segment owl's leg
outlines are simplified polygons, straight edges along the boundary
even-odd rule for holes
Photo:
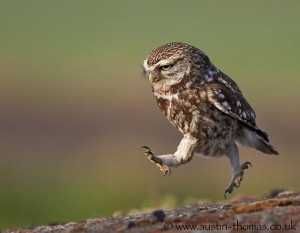
[[[181,140],[176,152],[173,154],[159,155],[157,156],[153,154],[149,147],[145,146],[141,147],[146,149],[145,154],[151,162],[155,163],[165,175],[169,173],[170,175],[171,171],[169,167],[177,167],[182,164],[189,162],[192,158],[194,151],[195,148],[197,144],[197,139],[186,136]]]
[[[249,168],[249,165],[252,166],[250,162],[246,162],[242,164],[240,164],[238,148],[234,142],[233,141],[230,145],[226,154],[227,157],[229,158],[231,166],[231,179],[229,184],[226,189],[224,193],[224,197],[226,198],[227,193],[232,193],[234,188],[238,188],[240,185],[243,178],[244,172],[245,169]]]

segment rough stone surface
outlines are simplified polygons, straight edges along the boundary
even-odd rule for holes
[[[280,192],[274,191],[265,197],[258,199],[248,198],[240,196],[233,199],[215,203],[206,201],[200,201],[191,205],[187,205],[170,211],[156,210],[151,213],[139,213],[132,215],[120,215],[115,217],[91,219],[79,222],[71,222],[64,224],[56,225],[40,226],[29,229],[13,229],[5,230],[4,233],[16,232],[20,233],[75,233],[86,232],[84,233],[107,232],[127,232],[125,233],[149,232],[153,233],[158,232],[252,232],[300,232],[300,193],[296,192],[286,191]]]

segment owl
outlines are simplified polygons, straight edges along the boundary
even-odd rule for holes
[[[268,135],[257,126],[255,120],[256,116],[254,111],[242,94],[239,88],[235,82],[215,66],[212,63],[206,54],[196,47],[180,42],[172,42],[161,46],[153,50],[148,56],[143,65],[145,75],[151,83],[153,95],[160,109],[167,118],[183,135],[175,154],[155,155],[148,146],[144,146],[146,155],[150,161],[157,165],[164,175],[171,172],[170,167],[177,167],[183,164],[190,162],[194,156],[213,157],[219,157],[225,155],[229,159],[231,167],[231,179],[224,193],[225,198],[228,193],[232,193],[234,189],[239,187],[244,175],[244,170],[252,166],[250,162],[240,163],[239,154],[237,144],[248,146],[266,154],[275,155],[279,154],[269,142]]]

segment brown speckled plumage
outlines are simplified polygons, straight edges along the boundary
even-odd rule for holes
[[[233,170],[231,183],[225,193],[231,193],[234,187],[238,187],[243,174],[243,170],[247,168],[249,163],[240,165],[236,143],[252,147],[267,154],[279,154],[269,142],[267,134],[258,128],[255,121],[256,116],[254,111],[243,96],[236,83],[212,64],[207,56],[202,51],[197,48],[187,44],[178,42],[173,42],[161,46],[151,52],[144,64],[145,73],[149,78],[152,83],[152,90],[159,107],[170,122],[184,135],[183,139],[175,153],[170,155],[154,156],[157,161],[158,166],[164,171],[170,166],[178,166],[191,160],[193,155],[214,156],[226,155],[230,159]],[[151,152],[149,148],[148,154]]]

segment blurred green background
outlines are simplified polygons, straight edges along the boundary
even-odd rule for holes
[[[278,149],[281,155],[277,157],[265,156],[251,149],[241,148],[241,161],[252,161],[253,167],[247,171],[243,185],[233,194],[263,195],[273,188],[300,188],[299,180],[300,146],[299,104],[300,8],[299,1],[206,1],[91,1],[73,0],[33,1],[0,0],[0,214],[0,228],[32,226],[54,222],[73,221],[112,214],[119,210],[142,209],[158,205],[180,203],[194,199],[206,199],[223,200],[223,192],[229,181],[230,175],[229,161],[225,158],[207,160],[195,157],[192,162],[173,171],[171,176],[163,177],[157,168],[146,159],[140,146],[148,145],[158,154],[174,152],[182,135],[163,117],[152,97],[150,85],[142,75],[142,63],[151,50],[164,43],[174,41],[183,41],[200,48],[209,55],[214,64],[237,82],[248,100],[256,110],[258,126],[269,133],[272,144]]]

